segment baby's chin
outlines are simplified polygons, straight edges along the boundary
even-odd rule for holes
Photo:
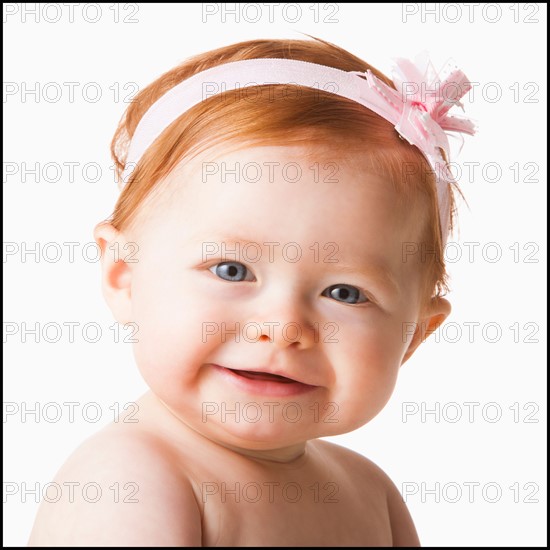
[[[278,412],[258,404],[255,408],[256,416],[252,414],[252,406],[243,410],[233,409],[233,414],[227,413],[223,418],[219,413],[206,416],[194,414],[192,420],[185,415],[181,419],[201,435],[224,446],[249,450],[264,451],[295,446],[317,438],[339,435],[353,430],[356,425],[356,419],[347,423],[341,422],[336,418],[329,418],[334,422],[324,422],[319,418],[315,418],[316,411],[309,410],[309,418],[304,412],[299,420],[294,414],[290,414],[291,410],[298,410],[297,406],[288,407]]]
[[[175,390],[156,396],[163,405],[179,423],[172,425],[175,431],[173,435],[177,438],[179,433],[183,438],[198,436],[197,445],[202,437],[225,446],[258,451],[276,449],[299,445],[314,439],[347,433],[367,423],[373,415],[371,407],[365,406],[359,410],[352,411],[330,399],[328,395],[321,394],[307,398],[300,396],[281,398],[262,396],[244,396],[220,399],[216,392],[203,392],[211,398],[203,399],[200,392],[189,392],[184,396]]]

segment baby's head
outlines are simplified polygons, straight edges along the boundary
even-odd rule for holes
[[[373,76],[393,89],[392,81],[347,51],[321,41],[259,40],[229,46],[191,59],[160,77],[136,96],[114,136],[112,150],[118,170],[126,180],[111,220],[96,227],[96,239],[105,252],[115,242],[126,251],[130,242],[138,244],[137,261],[116,261],[104,253],[104,292],[118,322],[138,324],[135,358],[146,382],[163,403],[186,424],[210,438],[239,448],[264,449],[293,445],[312,438],[347,432],[368,422],[383,408],[392,393],[399,368],[448,314],[451,306],[441,295],[448,288],[442,250],[454,212],[451,184],[446,183],[446,209],[441,209],[441,181],[421,150],[400,137],[393,123],[325,84],[309,88],[286,83],[238,88],[222,93],[205,76],[202,91],[211,95],[175,118],[137,159],[126,158],[129,145],[143,129],[137,126],[151,106],[178,83],[212,67],[237,61],[266,58],[297,60]],[[138,160],[131,175],[127,163]],[[251,70],[248,81],[257,82]]]

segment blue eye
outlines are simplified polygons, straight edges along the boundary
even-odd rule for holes
[[[209,268],[209,270],[219,277],[228,281],[239,282],[247,280],[249,281],[254,280],[252,273],[242,264],[238,262],[222,262]]]
[[[322,295],[326,296],[345,303],[354,304],[367,302],[368,300],[361,292],[360,290],[353,286],[342,284],[332,285],[325,290]]]

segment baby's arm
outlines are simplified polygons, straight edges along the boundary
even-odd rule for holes
[[[406,505],[400,493],[388,476],[387,479],[387,498],[389,514],[392,532],[393,544],[394,547],[420,547],[420,542],[413,521]]]
[[[81,445],[61,469],[55,480],[63,490],[61,499],[55,503],[42,502],[29,542],[29,546],[201,546],[201,514],[191,486],[183,474],[181,466],[173,460],[170,452],[152,435],[142,433],[126,434],[119,431],[103,431]],[[101,497],[97,499],[97,485],[101,491]],[[88,484],[88,491],[82,491],[84,484]],[[72,484],[74,495],[68,492]]]

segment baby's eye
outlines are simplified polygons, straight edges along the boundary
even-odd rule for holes
[[[354,304],[367,302],[368,300],[361,292],[360,290],[353,286],[344,284],[340,284],[336,285],[332,285],[325,290],[322,295],[347,303]]]
[[[247,281],[251,281],[255,280],[251,272],[242,264],[238,262],[223,262],[210,267],[209,270],[222,279],[229,281],[239,282],[247,280]]]

